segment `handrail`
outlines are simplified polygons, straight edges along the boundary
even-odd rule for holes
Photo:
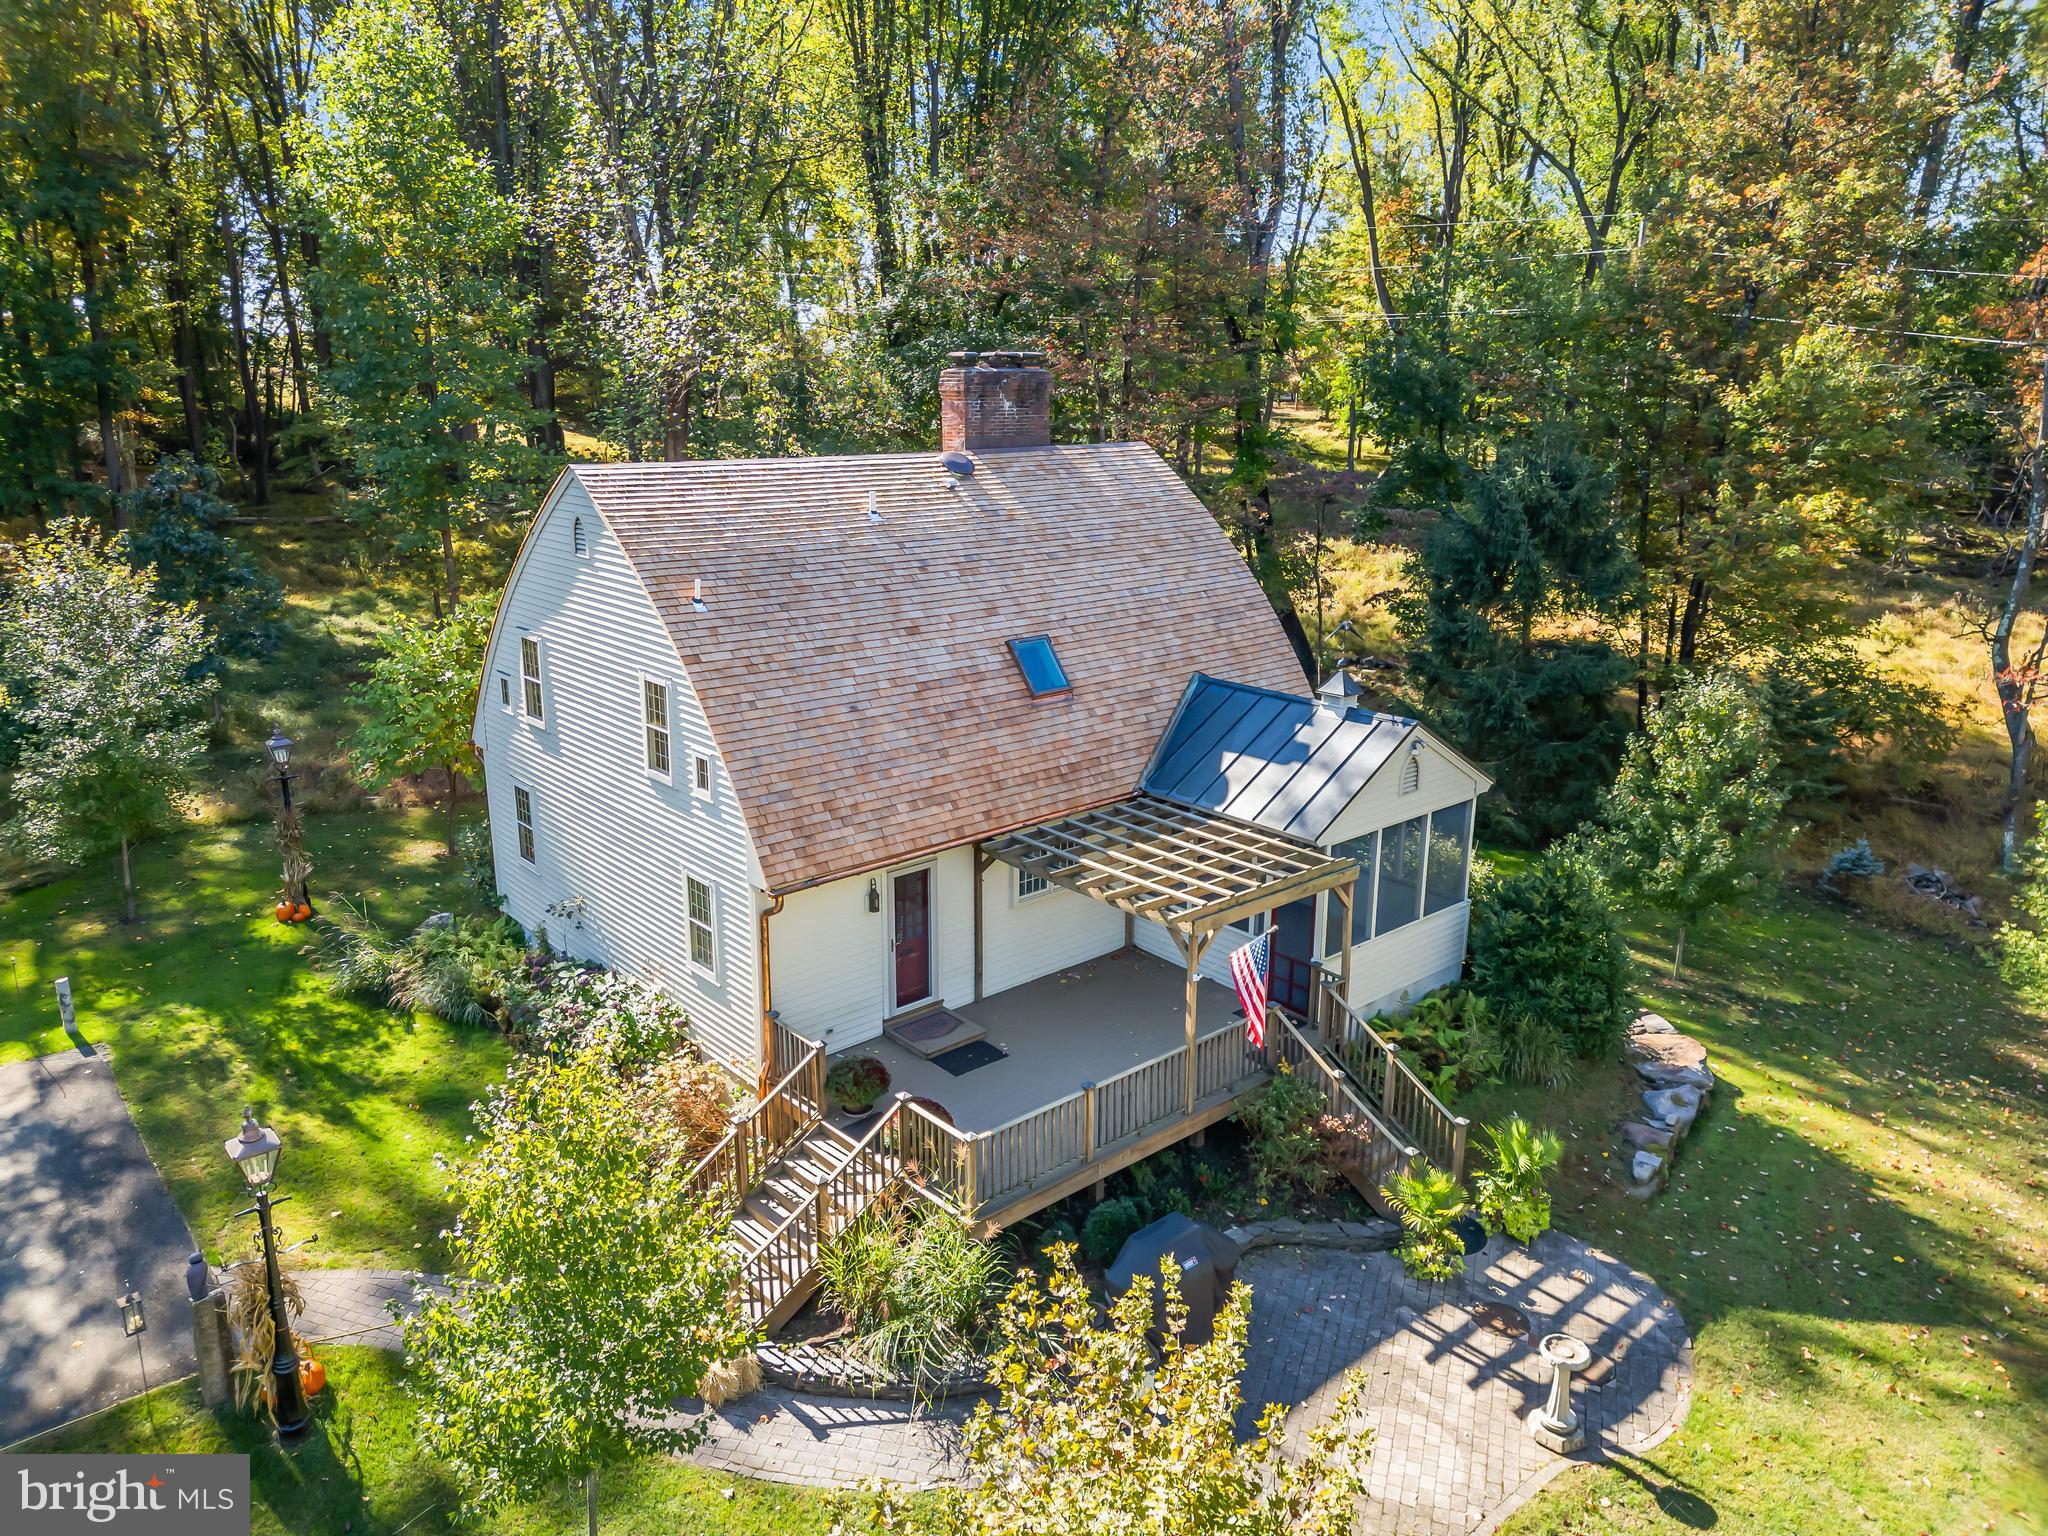
[[[826,1184],[819,1186],[819,1194],[823,1194],[834,1185],[883,1132],[892,1126],[908,1096],[900,1094],[897,1101],[855,1145]],[[762,1253],[814,1208],[814,1202],[807,1201],[750,1247],[742,1244],[743,1261],[750,1262]],[[902,1177],[900,1163],[896,1177]],[[819,1236],[821,1244],[826,1235],[821,1232]]]
[[[1348,1073],[1318,1050],[1290,1018],[1274,1009],[1269,1018],[1279,1026],[1275,1043],[1280,1059],[1294,1070],[1313,1068],[1317,1082],[1339,1118],[1345,1121],[1355,1142],[1371,1193],[1376,1196],[1385,1175],[1407,1173],[1422,1153],[1380,1115],[1354,1085]],[[1391,1149],[1393,1156],[1368,1155],[1367,1148]],[[1360,1134],[1357,1122],[1366,1126],[1366,1134]]]
[[[1340,995],[1328,970],[1318,970],[1317,1001],[1335,1011],[1335,1018],[1319,1018],[1326,1041],[1335,1022],[1338,1065],[1358,1083],[1367,1098],[1376,1101],[1382,1114],[1421,1141],[1432,1162],[1462,1179],[1470,1120],[1452,1112],[1405,1062],[1399,1044],[1384,1037]],[[1351,1059],[1354,1035],[1358,1037],[1356,1064]]]
[[[809,1104],[799,1106],[796,1093],[789,1091],[799,1078],[817,1076],[824,1049],[822,1043],[806,1041],[807,1051],[782,1079],[752,1107],[736,1116],[727,1134],[691,1169],[684,1186],[693,1195],[706,1195],[723,1186],[727,1204],[735,1203],[745,1195],[750,1171],[756,1172],[823,1119],[822,1083],[811,1091]],[[759,1148],[749,1146],[763,1122],[784,1111],[792,1111],[785,1135],[763,1134]]]

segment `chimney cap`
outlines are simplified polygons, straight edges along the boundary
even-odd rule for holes
[[[947,353],[948,365],[956,367],[1023,368],[1042,368],[1046,366],[1046,355],[1043,351],[997,350],[990,351],[960,350]]]

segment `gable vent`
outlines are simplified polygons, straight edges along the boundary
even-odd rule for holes
[[[578,515],[572,521],[572,546],[574,555],[579,558],[587,557],[589,551],[584,520]]]
[[[1414,792],[1419,788],[1420,761],[1418,756],[1412,754],[1407,757],[1402,766],[1397,793],[1404,795]]]

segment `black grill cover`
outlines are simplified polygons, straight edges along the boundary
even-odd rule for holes
[[[1163,1333],[1165,1322],[1163,1299],[1156,1291],[1162,1259],[1171,1254],[1178,1266],[1180,1291],[1189,1313],[1184,1341],[1189,1344],[1206,1343],[1212,1336],[1214,1319],[1233,1281],[1242,1254],[1238,1246],[1218,1230],[1180,1214],[1169,1214],[1130,1236],[1105,1275],[1111,1294],[1122,1295],[1140,1274],[1152,1278],[1155,1294],[1155,1329]]]

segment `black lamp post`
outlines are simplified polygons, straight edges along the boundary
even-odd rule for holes
[[[293,740],[276,729],[264,745],[275,768],[279,797],[276,837],[282,861],[285,902],[290,905],[310,905],[307,890],[310,862],[305,853],[303,826],[292,798],[290,760]]]
[[[269,1192],[282,1144],[272,1128],[257,1125],[252,1112],[245,1107],[241,1133],[223,1143],[228,1156],[238,1166],[256,1198],[256,1204],[237,1215],[257,1214],[262,1238],[268,1298],[275,1340],[272,1374],[273,1405],[279,1439],[289,1444],[310,1427],[310,1415],[301,1381],[282,1287],[272,1216],[273,1201]]]

